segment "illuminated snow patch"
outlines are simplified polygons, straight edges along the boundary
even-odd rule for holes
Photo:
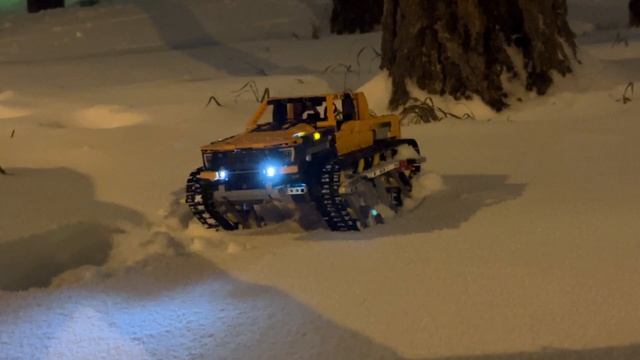
[[[142,123],[147,120],[148,116],[144,113],[133,111],[124,107],[115,105],[97,105],[77,112],[73,125],[83,128],[92,129],[109,129],[133,126]]]
[[[0,103],[0,119],[6,119],[22,117],[31,114],[31,111],[21,108]],[[8,100],[14,98],[15,94],[13,91],[0,91],[0,102]]]
[[[31,112],[27,110],[20,108],[2,105],[0,103],[0,119],[5,119],[23,117],[27,115],[31,114]]]
[[[4,101],[13,98],[15,95],[16,94],[12,91],[6,90],[8,91],[0,91],[0,101]]]
[[[86,306],[80,306],[60,329],[52,340],[48,353],[47,359],[152,359],[141,344],[130,338],[115,326],[112,319]]]

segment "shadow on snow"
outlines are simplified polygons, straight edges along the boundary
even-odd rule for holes
[[[298,240],[365,240],[391,236],[417,234],[427,234],[437,231],[458,229],[484,208],[496,206],[502,203],[514,200],[523,195],[526,188],[526,184],[510,183],[507,175],[446,175],[442,177],[445,188],[443,191],[428,196],[415,209],[403,211],[394,218],[387,220],[386,224],[366,229],[362,232],[346,233],[335,233],[324,230],[300,234]],[[251,231],[251,235],[264,235],[268,236],[291,231],[291,227],[275,225],[266,229]]]
[[[103,265],[106,261],[112,248],[111,237],[122,232],[116,225],[129,223],[141,225],[145,222],[144,217],[131,209],[97,200],[92,182],[88,177],[72,170],[63,168],[43,169],[25,169],[18,168],[9,170],[12,175],[0,178],[0,231],[0,290],[18,291],[34,287],[46,287],[57,275],[84,265]]]
[[[147,0],[136,2],[137,6],[148,15],[164,44],[167,48],[179,51],[194,60],[217,70],[223,71],[230,75],[236,76],[269,75],[276,73],[297,74],[304,74],[313,72],[303,67],[297,67],[289,68],[280,66],[268,60],[227,45],[218,40],[205,29],[191,9],[180,0],[173,0],[151,1]]]

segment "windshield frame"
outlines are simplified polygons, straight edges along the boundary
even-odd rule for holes
[[[335,108],[334,100],[340,96],[332,95],[325,96],[316,96],[293,98],[276,98],[267,100],[261,103],[257,111],[248,122],[246,128],[247,132],[256,132],[277,131],[290,129],[300,124],[306,124],[318,128],[336,126],[336,120],[334,112]],[[269,115],[272,115],[272,121],[260,124],[260,120]],[[324,115],[318,108],[325,106]],[[307,119],[303,117],[306,113],[311,113]],[[272,113],[266,114],[270,108]],[[307,109],[301,112],[301,109]]]

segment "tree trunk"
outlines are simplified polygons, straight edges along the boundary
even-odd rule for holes
[[[331,18],[331,31],[338,34],[351,33],[364,33],[373,31],[376,26],[380,24],[383,12],[384,0],[333,0],[333,8]]]
[[[452,96],[457,99],[468,98],[474,93],[498,112],[508,106],[502,82],[503,75],[517,77],[515,60],[521,56],[526,74],[526,89],[545,95],[552,84],[551,72],[555,70],[564,76],[572,71],[570,57],[564,45],[571,49],[575,58],[576,49],[575,36],[568,25],[566,0],[385,0],[383,21],[382,60],[381,68],[389,70],[393,83],[393,90],[390,106],[395,109],[410,100],[405,80],[413,80],[419,88],[432,94]],[[509,49],[515,49],[520,55],[515,57]]]
[[[630,0],[629,6],[630,16],[630,26],[635,27],[640,27],[640,0]]]
[[[28,12],[33,13],[48,9],[64,7],[65,5],[65,0],[27,0],[27,6]]]

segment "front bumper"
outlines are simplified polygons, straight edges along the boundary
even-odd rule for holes
[[[217,190],[213,192],[214,201],[220,202],[243,203],[248,203],[257,204],[275,200],[285,201],[297,196],[307,195],[308,189],[305,184],[293,184],[274,186],[268,185],[264,188],[243,190],[227,190],[225,184],[219,184]]]

